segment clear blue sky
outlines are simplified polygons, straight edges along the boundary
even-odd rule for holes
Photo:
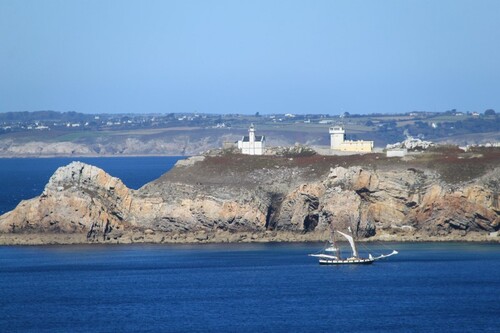
[[[489,108],[500,109],[500,1],[425,0],[357,1],[228,0],[132,1],[80,0],[0,0],[0,111],[42,110],[75,111],[87,113],[151,112],[254,113],[339,113],[406,112],[417,110],[443,111],[455,108],[462,111],[483,111]]]

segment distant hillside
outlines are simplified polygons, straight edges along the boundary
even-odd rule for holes
[[[253,122],[259,135],[266,135],[268,146],[291,146],[297,143],[314,146],[329,146],[328,128],[337,123],[345,127],[347,139],[354,140],[373,140],[377,148],[384,148],[387,144],[402,141],[409,135],[433,141],[461,145],[468,145],[500,142],[500,116],[492,110],[484,114],[449,111],[442,113],[419,112],[395,115],[350,115],[334,116],[322,114],[296,115],[250,115],[176,114],[103,114],[97,115],[72,112],[39,111],[33,112],[14,112],[0,113],[0,157],[27,156],[46,156],[159,155],[193,155],[203,153],[210,149],[219,148],[226,142],[234,142],[247,132],[248,126]]]

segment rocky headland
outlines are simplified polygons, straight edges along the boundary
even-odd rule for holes
[[[236,154],[222,154],[218,156],[197,156],[180,162],[171,170],[158,179],[137,190],[128,189],[120,180],[93,166],[78,162],[59,168],[50,179],[40,196],[22,202],[12,211],[0,216],[0,244],[36,244],[169,242],[246,242],[287,241],[314,241],[328,239],[330,223],[341,229],[351,226],[358,239],[396,241],[499,241],[500,207],[499,203],[500,149],[485,149],[481,151],[465,153],[457,149],[444,149],[401,158],[388,158],[381,154],[342,156],[248,156]]]

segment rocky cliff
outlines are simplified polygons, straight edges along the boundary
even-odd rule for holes
[[[456,152],[417,156],[401,160],[397,158],[388,159],[381,155],[282,157],[234,155],[192,158],[181,162],[173,169],[158,179],[137,190],[128,189],[120,180],[107,174],[101,169],[79,162],[74,162],[57,170],[39,197],[22,202],[12,211],[0,217],[0,243],[14,243],[143,242],[244,241],[321,240],[328,238],[329,226],[333,222],[340,230],[351,226],[358,238],[394,240],[498,240],[500,213],[498,194],[500,178],[500,154],[494,151],[487,154],[464,155]]]

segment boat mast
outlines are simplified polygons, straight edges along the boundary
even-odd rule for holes
[[[330,223],[331,238],[332,244],[336,252],[336,255],[339,260],[341,259],[341,255],[340,250],[336,243],[335,231],[332,225]]]
[[[350,226],[349,225],[348,229],[353,240],[352,244],[353,250],[353,256],[357,258],[358,258],[358,253],[356,243],[354,242],[353,233]]]

